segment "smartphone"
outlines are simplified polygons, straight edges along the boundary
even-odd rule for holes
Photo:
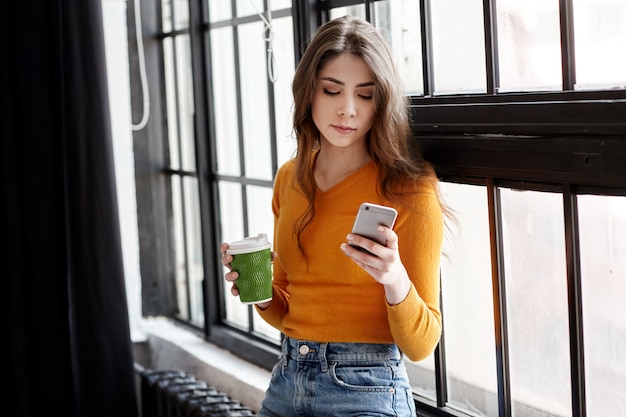
[[[385,206],[364,202],[359,207],[351,233],[362,236],[375,241],[382,245],[386,245],[386,241],[383,236],[379,233],[377,229],[379,225],[383,225],[389,228],[393,228],[397,217],[397,211],[392,207]],[[356,245],[352,246],[365,252],[366,250]]]

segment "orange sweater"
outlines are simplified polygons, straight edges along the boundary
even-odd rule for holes
[[[402,205],[394,205],[378,196],[375,187],[378,170],[374,162],[369,163],[327,191],[317,194],[315,219],[305,232],[303,240],[310,258],[308,265],[300,256],[292,229],[293,225],[308,204],[302,193],[293,187],[295,164],[290,160],[280,168],[275,179],[272,208],[275,217],[273,250],[278,254],[273,263],[274,297],[270,307],[259,312],[266,321],[290,337],[325,342],[396,343],[410,360],[420,360],[432,353],[441,336],[441,319],[439,307],[439,269],[443,235],[443,215],[431,186],[415,185],[416,194],[412,194],[405,199],[414,211]],[[398,234],[400,256],[413,284],[409,294],[400,304],[392,306],[386,302],[383,287],[347,257],[339,247],[351,229],[360,204],[365,201],[385,205],[392,205],[399,211],[394,230]]]

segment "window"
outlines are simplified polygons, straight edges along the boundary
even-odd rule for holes
[[[626,56],[622,51],[626,38],[626,0],[480,0],[414,1],[331,0],[312,2],[245,0],[161,1],[144,11],[144,32],[159,34],[146,48],[149,61],[153,116],[148,133],[136,133],[136,164],[145,315],[168,315],[204,332],[207,338],[268,369],[274,362],[280,334],[229,294],[218,259],[220,242],[266,232],[272,238],[271,189],[275,170],[294,153],[295,143],[291,133],[291,78],[306,39],[321,22],[343,14],[358,15],[373,22],[388,40],[411,100],[414,133],[441,178],[444,198],[457,214],[460,227],[446,242],[441,274],[444,333],[438,349],[429,359],[408,365],[418,409],[427,416],[617,416],[626,404],[626,316],[621,312],[626,293],[626,118]],[[134,100],[133,111],[142,107]]]
[[[291,81],[295,67],[294,54],[293,23],[289,1],[274,1],[268,12],[262,2],[237,2],[235,9],[227,2],[215,0],[208,3],[210,49],[209,56],[212,63],[212,75],[210,82],[215,111],[213,132],[216,151],[215,176],[220,212],[220,242],[239,240],[244,237],[266,233],[273,242],[273,215],[271,211],[271,202],[273,179],[276,169],[292,155],[295,149],[295,142],[290,133]],[[253,307],[244,305],[230,295],[230,288],[224,288],[222,294],[225,301],[224,321],[228,324],[272,341],[277,345],[280,341],[280,333],[261,319]]]

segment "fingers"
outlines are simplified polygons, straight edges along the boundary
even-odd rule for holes
[[[239,291],[236,285],[236,284],[233,283],[232,287],[231,285],[231,290],[230,290],[232,295],[235,296],[239,296]]]
[[[222,243],[220,246],[220,251],[223,256],[229,248],[229,244],[227,243]]]
[[[233,259],[232,255],[226,253],[229,247],[229,243],[222,243],[220,246],[221,260],[221,264],[226,267],[230,271],[225,274],[225,280],[232,283],[231,290],[230,290],[232,295],[237,296],[239,295],[239,292],[235,283],[234,283],[238,277],[238,273],[236,271],[232,271],[231,263]]]
[[[365,237],[353,234],[348,234],[347,239],[350,246],[342,249],[347,254],[354,258],[361,256],[356,252],[351,248],[379,257],[386,257],[394,255],[398,248],[398,238],[396,233],[390,228],[383,226],[379,226],[377,230],[386,241],[386,245],[382,245]],[[364,260],[367,258],[361,258]]]
[[[233,274],[237,275],[236,274],[236,272],[232,272],[231,261],[232,263],[233,259],[232,255],[226,253],[229,247],[228,243],[222,243],[220,247],[221,257],[221,264],[229,269],[229,271],[231,271],[226,274],[226,279],[229,281],[235,281],[233,280],[237,278],[232,278]]]
[[[229,255],[226,253],[229,247],[229,243],[222,243],[220,247],[221,259],[221,264],[230,268],[230,264],[232,261],[232,255]]]
[[[397,250],[398,248],[398,237],[396,233],[391,229],[383,226],[379,226],[379,232],[385,237],[386,241],[386,247],[390,249]]]
[[[398,238],[396,233],[392,230],[383,226],[379,226],[378,231],[386,240],[386,245],[381,245],[376,242],[361,236],[350,234],[347,237],[349,244],[342,244],[340,249],[358,265],[380,282],[384,281],[389,272],[397,268],[398,264],[401,264],[398,248]]]

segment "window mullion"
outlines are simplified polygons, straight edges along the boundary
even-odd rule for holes
[[[274,81],[270,78],[269,69],[276,72],[275,63],[271,59],[269,48],[266,54],[266,67],[268,70],[268,76],[266,77],[267,85],[268,97],[269,121],[270,142],[271,152],[272,174],[276,173],[278,169],[278,155],[276,129],[276,117],[275,113],[276,105],[275,100]],[[272,12],[269,6],[269,0],[264,0],[264,8],[270,17]],[[273,55],[274,51],[271,52]]]
[[[222,280],[209,278],[215,276],[221,276],[222,268],[217,257],[217,243],[215,237],[216,224],[214,211],[209,208],[217,206],[213,185],[210,180],[210,173],[214,172],[215,158],[215,147],[208,138],[214,137],[212,117],[208,114],[210,106],[210,96],[209,91],[211,62],[209,50],[210,38],[208,20],[208,7],[204,1],[189,1],[189,30],[193,84],[194,116],[194,142],[196,149],[196,167],[200,208],[203,273],[204,330],[206,337],[210,335],[214,323],[218,322],[223,310],[223,301],[220,296],[222,288]]]
[[[372,13],[373,1],[369,0],[364,0],[365,14],[366,20],[370,22],[376,21],[372,19]]]
[[[440,293],[440,304],[442,328],[440,340],[434,353],[435,367],[435,383],[437,407],[445,407],[448,400],[447,377],[447,372],[445,348],[445,336],[444,327],[445,323],[444,316],[443,290]],[[441,275],[440,273],[440,289],[441,287]]]
[[[582,294],[580,270],[580,259],[577,198],[570,184],[565,184],[563,195],[567,271],[567,280],[569,311],[570,349],[572,412],[572,417],[586,417],[585,400],[585,384],[583,336],[582,307]]]
[[[483,0],[484,28],[485,55],[486,75],[486,91],[487,95],[495,95],[499,87],[499,75],[498,52],[497,23],[496,5],[494,0]]]
[[[559,0],[560,33],[561,35],[561,51],[562,73],[562,85],[563,91],[573,91],[576,83],[575,59],[573,9],[572,0]]]
[[[501,212],[500,195],[494,182],[493,177],[489,177],[486,184],[488,201],[489,224],[492,274],[492,280],[494,311],[494,325],[498,394],[498,417],[507,417],[512,415],[512,405],[511,400],[508,346],[505,278],[503,260],[503,233],[501,221]]]
[[[246,168],[244,148],[245,144],[244,137],[243,114],[243,107],[241,95],[242,93],[241,81],[242,75],[239,50],[239,28],[237,24],[232,27],[233,33],[233,41],[234,49],[233,54],[235,74],[235,85],[236,91],[235,95],[237,103],[237,126],[239,146],[240,187],[243,217],[243,228],[244,236],[248,236],[249,229],[247,211],[247,188],[242,181],[246,176]],[[236,11],[235,3],[233,3],[233,16],[237,16]]]
[[[434,92],[434,65],[432,49],[432,33],[430,0],[420,0],[420,13],[421,43],[422,51],[423,93],[424,96],[432,96]]]
[[[172,182],[176,180],[179,184],[180,196],[179,194],[180,201],[171,201],[171,205],[178,205],[181,215],[182,228],[181,233],[183,257],[184,261],[184,270],[186,309],[184,313],[188,320],[192,320],[191,289],[191,280],[189,267],[189,253],[188,232],[187,227],[186,192],[184,184],[184,175],[175,173],[169,177],[170,183],[168,187],[172,188]],[[181,109],[181,92],[179,67],[178,63],[182,61],[181,54],[177,37],[182,33],[174,30],[170,34],[172,48],[173,62],[172,66],[173,76],[173,91],[176,113],[173,117],[177,118],[176,127],[176,142],[178,147],[176,166],[183,170],[185,169],[183,158],[182,130]],[[176,8],[170,3],[170,13],[171,27],[175,29],[176,19]],[[172,161],[168,159],[168,165],[172,168]],[[164,145],[170,155],[169,149],[169,145]],[[178,270],[175,275],[177,278]],[[178,286],[177,282],[173,285]]]

